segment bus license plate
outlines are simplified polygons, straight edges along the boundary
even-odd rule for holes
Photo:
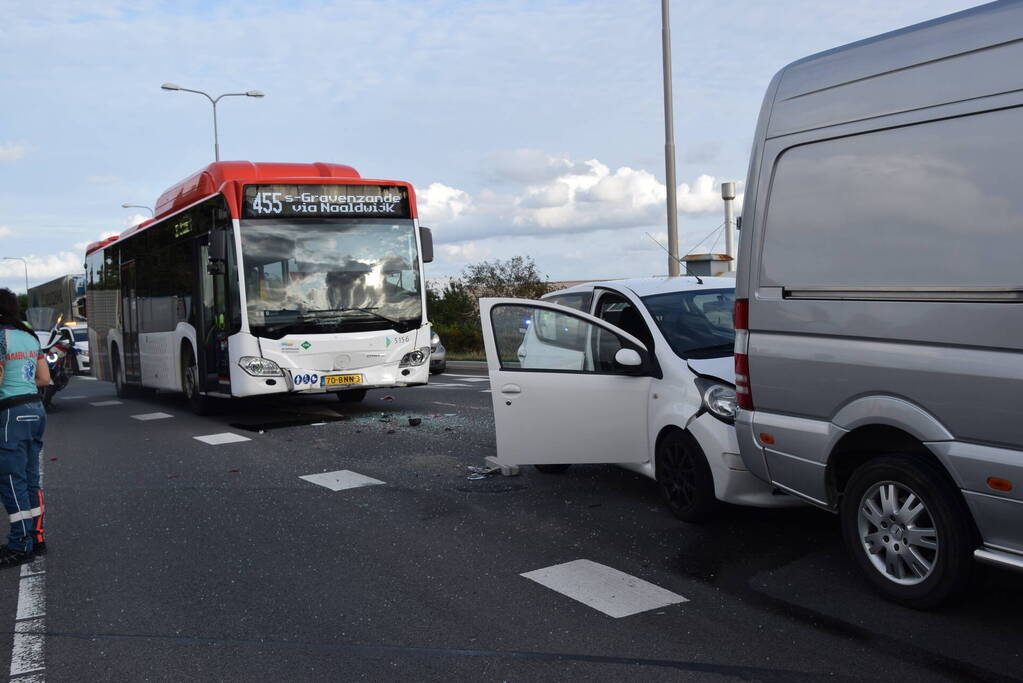
[[[335,386],[357,384],[363,383],[363,376],[360,374],[349,374],[343,375],[322,376],[322,386],[326,387]]]

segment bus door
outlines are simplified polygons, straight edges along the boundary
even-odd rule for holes
[[[131,383],[141,382],[141,374],[139,344],[136,261],[132,260],[121,265],[120,271],[121,293],[122,338],[124,362],[125,381]]]
[[[200,313],[197,327],[198,363],[201,387],[205,391],[230,394],[230,381],[227,324],[226,267],[221,273],[211,274],[207,267],[210,255],[209,236],[202,236],[198,242],[198,264]]]

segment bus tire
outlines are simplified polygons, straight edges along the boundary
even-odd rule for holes
[[[199,373],[195,356],[190,347],[185,347],[182,352],[181,370],[182,374],[182,386],[190,408],[194,413],[201,416],[208,415],[212,412],[212,399],[202,394],[199,385]]]
[[[114,379],[115,391],[117,398],[128,398],[130,395],[130,390],[126,381],[118,349],[115,345],[112,349],[112,372]]]
[[[348,390],[337,392],[337,397],[339,401],[349,403],[354,403],[363,401],[367,393],[367,389],[362,389],[358,390]]]

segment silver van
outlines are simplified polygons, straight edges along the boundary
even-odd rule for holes
[[[1023,2],[996,2],[805,58],[780,70],[767,89],[756,132],[745,195],[736,294],[737,431],[743,460],[761,478],[820,507],[838,512],[849,549],[868,580],[887,597],[914,607],[934,606],[966,584],[974,559],[1023,570],[1023,69]]]

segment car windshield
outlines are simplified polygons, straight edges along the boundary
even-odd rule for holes
[[[291,333],[339,332],[390,329],[406,331],[422,324],[421,283],[413,221],[365,220],[250,220],[241,222],[242,259],[244,267],[248,317],[251,331],[258,336],[278,338]]]
[[[733,354],[734,338],[733,315],[734,301],[734,290],[729,289],[707,290],[703,289],[642,297],[643,302],[673,351],[682,358],[710,358],[727,356]]]

